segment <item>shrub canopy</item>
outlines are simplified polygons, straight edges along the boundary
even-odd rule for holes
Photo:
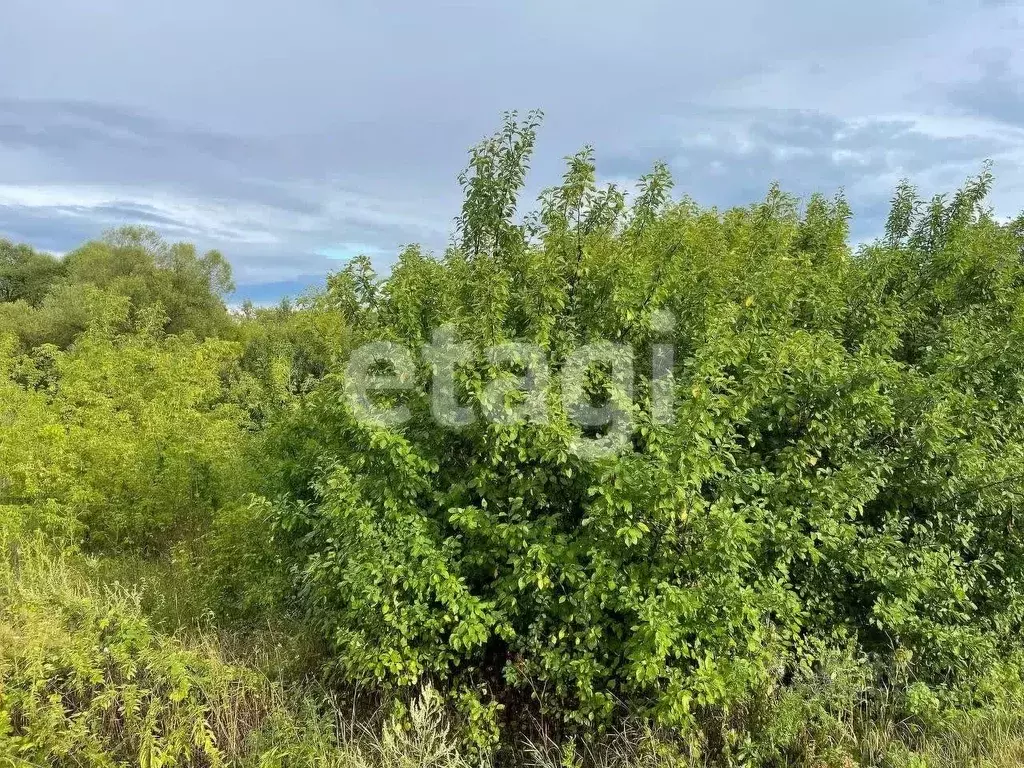
[[[968,682],[1021,641],[1023,555],[1017,510],[1024,487],[1024,218],[1002,223],[984,206],[991,179],[987,169],[955,194],[922,202],[907,184],[897,188],[884,238],[856,250],[849,245],[846,201],[814,196],[803,205],[774,186],[762,203],[723,212],[670,198],[671,179],[662,165],[640,180],[635,196],[598,184],[591,150],[569,158],[563,184],[542,194],[536,213],[516,215],[538,122],[531,115],[475,147],[462,181],[466,197],[452,245],[439,259],[407,248],[384,281],[359,261],[333,279],[330,291],[349,319],[356,342],[395,342],[413,350],[417,389],[383,396],[410,409],[410,419],[392,427],[366,422],[351,403],[352,378],[338,365],[307,396],[276,437],[283,499],[276,511],[277,536],[306,612],[335,650],[339,671],[350,679],[409,683],[429,677],[478,691],[533,693],[569,719],[606,722],[621,704],[679,726],[703,710],[739,702],[825,649],[853,644],[875,659],[911,664],[916,679],[951,685]],[[597,459],[573,449],[582,433],[559,398],[557,376],[544,385],[547,423],[476,419],[457,429],[438,423],[429,406],[439,367],[417,354],[443,324],[469,349],[453,384],[463,406],[493,408],[491,381],[521,374],[525,365],[488,358],[486,347],[516,340],[540,346],[556,374],[575,348],[594,341],[620,344],[633,353],[634,377],[622,383],[596,365],[588,382],[590,397],[612,401],[628,415],[631,428],[627,449]],[[653,359],[671,346],[671,376],[652,379]],[[674,395],[668,418],[658,411],[661,387]],[[512,386],[502,394],[506,408],[523,404]]]

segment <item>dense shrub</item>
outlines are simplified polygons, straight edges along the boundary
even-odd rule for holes
[[[122,587],[98,588],[89,576],[101,565],[72,551],[54,552],[51,544],[32,537],[17,539],[0,534],[0,766],[259,766],[263,768],[393,768],[470,768],[449,732],[439,695],[429,690],[412,703],[410,717],[399,722],[385,717],[359,727],[316,687],[293,686],[288,690],[243,660],[230,660],[219,640],[211,636],[183,641],[158,632],[140,609],[140,594]]]
[[[259,389],[247,400],[260,406],[254,414],[261,422],[274,417],[275,411],[291,404],[293,395],[307,391],[345,356],[349,339],[347,318],[334,304],[331,290],[309,290],[295,301],[285,299],[276,307],[262,309],[246,302],[236,316],[235,336],[245,345],[241,365]]]
[[[21,549],[9,549],[10,540],[0,542],[3,559],[0,575],[0,765],[6,757],[24,765],[219,765],[225,756],[242,752],[248,732],[258,728],[266,717],[266,694],[258,676],[186,648],[153,632],[130,594],[93,592],[74,572],[65,558],[42,554],[36,545],[23,544]]]
[[[377,397],[409,408],[410,419],[392,428],[366,420],[351,399],[353,380],[337,365],[276,434],[282,491],[276,527],[307,615],[335,649],[338,672],[350,679],[408,684],[432,677],[465,692],[469,715],[482,717],[487,703],[531,696],[567,720],[604,724],[623,711],[643,712],[675,728],[738,706],[826,650],[853,646],[883,669],[909,668],[907,679],[954,697],[1021,641],[1023,555],[1018,528],[1024,454],[1024,219],[1001,223],[983,205],[991,181],[987,171],[954,195],[922,203],[908,185],[898,188],[884,238],[854,251],[848,243],[849,208],[841,197],[798,202],[774,187],[760,204],[721,212],[670,198],[671,179],[661,165],[641,180],[631,205],[621,190],[599,186],[590,150],[569,159],[564,184],[543,194],[538,211],[519,220],[515,211],[533,144],[536,121],[514,122],[473,150],[455,244],[438,259],[408,248],[383,282],[362,268],[340,286],[360,340],[402,343],[413,351],[417,389]],[[628,417],[630,431],[623,451],[595,458],[579,448],[584,434],[560,399],[556,374],[543,390],[548,423],[476,420],[453,429],[431,414],[430,381],[440,393],[439,363],[423,363],[418,350],[443,323],[469,348],[453,383],[463,405],[494,409],[492,380],[522,373],[526,361],[511,365],[487,358],[486,346],[516,340],[539,345],[557,375],[574,347],[596,341],[622,344],[635,360],[634,376],[622,381],[596,365],[587,384],[592,402],[609,401]],[[652,379],[653,357],[674,348],[671,376]],[[513,388],[500,394],[506,409],[523,404]],[[661,411],[666,390],[674,397],[667,419]]]
[[[134,308],[127,299],[97,290],[89,324],[67,351],[46,344],[21,354],[13,337],[0,335],[0,528],[43,528],[69,539],[85,538],[92,547],[122,547],[155,550],[207,523],[216,509],[237,499],[250,486],[246,450],[247,410],[236,400],[234,382],[239,376],[240,345],[216,338],[199,341],[191,335],[165,336],[158,315],[124,332]]]

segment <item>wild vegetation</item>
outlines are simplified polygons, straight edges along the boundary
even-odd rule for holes
[[[849,245],[850,210],[841,196],[798,201],[774,186],[760,203],[720,212],[674,196],[668,170],[659,164],[629,192],[599,183],[591,149],[568,158],[564,179],[523,216],[518,211],[539,120],[533,114],[475,146],[460,181],[466,193],[450,246],[439,256],[410,245],[382,278],[360,257],[292,304],[227,311],[230,270],[224,258],[129,227],[59,258],[0,242],[0,763],[37,765],[670,766],[1010,766],[1024,761],[1024,546],[1018,513],[1024,479],[1024,218],[999,220],[986,205],[988,169],[951,195],[923,201],[908,183],[897,188],[884,235],[862,248]],[[378,384],[364,392],[357,360]]]

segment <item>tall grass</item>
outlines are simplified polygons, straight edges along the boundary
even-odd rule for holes
[[[385,706],[373,712],[354,709],[317,681],[290,681],[275,672],[287,651],[275,646],[277,635],[258,643],[250,633],[243,642],[207,626],[171,633],[155,628],[141,590],[112,579],[111,565],[73,551],[55,551],[41,539],[0,539],[0,766],[218,766],[388,768],[478,768],[496,763],[537,768],[692,768],[715,765],[922,768],[1007,768],[1024,764],[1024,692],[1013,664],[981,694],[988,706],[964,711],[908,699],[905,685],[879,690],[865,666],[848,655],[834,654],[803,676],[780,685],[742,711],[708,713],[700,728],[686,739],[634,722],[595,740],[556,736],[539,723],[491,756],[464,749],[442,695],[430,686],[420,689],[398,716]],[[160,571],[124,570],[127,576]]]
[[[456,768],[467,765],[448,729],[438,694],[427,688],[402,720],[375,717],[381,724],[375,729],[361,725],[323,689],[310,684],[289,689],[253,666],[229,660],[216,634],[189,635],[187,640],[156,632],[142,610],[140,592],[118,585],[96,585],[87,576],[99,563],[76,553],[52,552],[41,540],[0,543],[0,765],[110,766],[342,766],[358,768],[381,766]]]

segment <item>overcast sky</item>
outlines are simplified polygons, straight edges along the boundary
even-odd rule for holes
[[[529,186],[537,191],[559,179],[562,157],[589,143],[596,147],[600,176],[611,180],[636,178],[660,158],[670,163],[680,193],[715,205],[746,204],[762,197],[773,179],[799,194],[845,190],[855,212],[855,234],[864,238],[877,232],[896,180],[906,175],[928,193],[953,188],[990,158],[996,167],[996,212],[1010,215],[1024,207],[1024,0],[862,0],[853,4],[815,0],[620,1],[598,0],[360,0],[89,0],[0,0],[0,235],[60,253],[121,223],[148,223],[169,237],[220,249],[233,262],[240,295],[268,301],[317,280],[347,255],[366,251],[382,267],[405,242],[443,249],[461,198],[455,178],[471,144],[497,127],[503,110],[541,108],[547,113]]]

